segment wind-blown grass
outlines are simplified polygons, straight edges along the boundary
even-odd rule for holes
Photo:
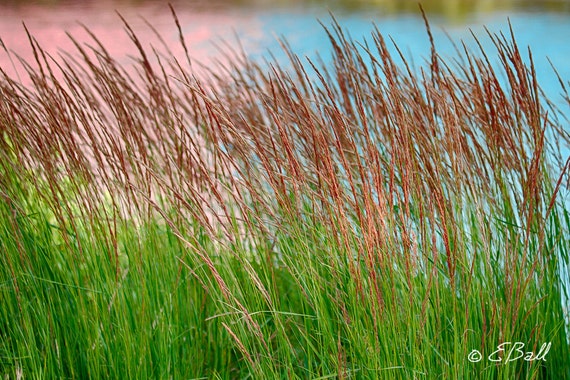
[[[496,51],[472,53],[458,48],[458,61],[444,62],[433,45],[430,63],[416,70],[401,57],[392,57],[381,34],[375,30],[366,44],[352,41],[336,23],[328,28],[334,57],[328,66],[302,60],[285,46],[291,62],[259,64],[242,55],[231,55],[206,75],[194,76],[195,61],[142,45],[125,21],[125,29],[141,53],[131,67],[121,66],[93,36],[93,45],[76,43],[77,51],[53,59],[30,37],[37,62],[22,63],[32,84],[26,85],[2,71],[0,82],[0,214],[0,373],[7,378],[416,378],[561,379],[570,377],[567,273],[570,242],[570,214],[564,198],[568,190],[568,162],[560,161],[560,143],[570,139],[562,127],[563,113],[547,107],[537,83],[530,51],[525,63],[514,39],[492,35]],[[502,342],[523,342],[527,351],[538,353],[542,344],[552,343],[544,360],[505,362],[487,360]],[[475,349],[484,357],[475,364],[467,359]]]

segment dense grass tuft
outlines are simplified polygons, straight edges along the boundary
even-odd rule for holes
[[[334,56],[328,65],[300,59],[283,44],[291,61],[262,64],[228,51],[228,60],[202,75],[194,75],[191,59],[143,45],[125,22],[125,29],[141,53],[130,67],[121,66],[93,36],[93,44],[76,43],[77,51],[53,58],[29,36],[37,62],[20,62],[30,79],[23,82],[0,71],[0,371],[4,378],[209,378],[216,379],[337,378],[570,379],[570,336],[568,321],[570,210],[567,202],[569,161],[561,160],[560,144],[570,139],[562,124],[564,113],[548,106],[537,83],[532,57],[520,51],[514,39],[490,34],[496,50],[473,53],[461,48],[454,63],[439,58],[427,27],[432,53],[429,63],[416,69],[390,54],[383,36],[375,30],[366,43],[352,41],[336,23],[327,28]],[[486,358],[503,342],[523,342],[527,351],[538,352],[543,343],[552,343],[544,360],[495,363]],[[483,360],[474,364],[467,359],[474,349],[482,352]]]

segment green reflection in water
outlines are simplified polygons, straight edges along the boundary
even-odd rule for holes
[[[267,0],[174,0],[170,2],[178,8],[197,8],[205,10],[212,10],[237,7],[244,8],[267,9],[296,7],[325,7],[335,11],[358,11],[374,10],[389,14],[414,13],[418,13],[418,2],[420,2],[425,11],[431,14],[436,14],[451,18],[457,18],[475,12],[491,12],[515,10],[523,11],[558,12],[570,13],[570,0],[426,0],[420,1],[414,0]],[[49,6],[60,6],[64,5],[77,6],[78,1],[66,0],[5,0],[3,5],[22,5],[29,4]],[[138,6],[142,4],[165,3],[160,0],[118,0],[114,1],[104,1],[102,5],[111,6]],[[92,6],[101,6],[101,1],[85,0],[80,2],[81,6],[87,7]]]

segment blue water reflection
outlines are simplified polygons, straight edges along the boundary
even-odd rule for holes
[[[467,22],[459,24],[447,20],[441,17],[431,17],[430,21],[439,53],[445,58],[457,57],[453,46],[447,35],[455,42],[462,40],[470,50],[477,51],[478,47],[471,33],[477,37],[492,60],[494,47],[484,27],[493,33],[509,33],[509,19],[520,48],[526,50],[527,45],[531,48],[539,81],[547,94],[552,97],[558,97],[560,90],[558,80],[549,62],[551,61],[563,79],[570,80],[570,19],[567,14],[547,13],[511,13],[497,13],[472,16]],[[264,55],[263,46],[272,51],[278,59],[287,59],[275,45],[275,36],[285,36],[296,53],[315,59],[317,50],[321,56],[326,58],[329,45],[327,37],[317,19],[322,20],[325,25],[330,24],[331,17],[326,11],[299,13],[265,13],[262,18],[264,39],[255,41],[260,45],[260,49],[253,54]],[[373,22],[385,36],[390,36],[398,45],[408,59],[417,66],[422,64],[429,57],[430,47],[423,20],[418,16],[406,15],[383,17],[371,14],[357,13],[334,16],[356,41],[369,38]],[[248,39],[247,33],[241,33],[242,38]],[[397,54],[396,49],[392,48],[392,53]]]
[[[193,58],[208,64],[220,54],[211,43],[223,39],[234,43],[237,35],[248,54],[257,59],[267,58],[270,50],[280,62],[287,60],[277,41],[277,37],[285,37],[296,54],[314,59],[317,53],[325,59],[330,56],[330,45],[319,20],[328,26],[331,21],[331,9],[341,26],[346,29],[355,40],[369,39],[374,23],[386,37],[392,37],[408,60],[417,67],[429,57],[430,47],[423,20],[418,11],[389,12],[391,1],[382,1],[383,6],[365,6],[354,8],[339,6],[348,2],[288,2],[275,5],[230,2],[218,0],[212,2],[180,1],[175,4]],[[90,40],[78,22],[85,24],[97,35],[113,56],[126,63],[130,54],[136,54],[135,48],[124,31],[116,10],[126,18],[143,42],[157,44],[157,40],[143,18],[160,33],[176,54],[182,52],[169,8],[162,1],[120,2],[108,1],[56,2],[50,6],[29,2],[0,3],[0,37],[5,45],[29,62],[33,59],[22,24],[23,21],[42,46],[51,52],[75,50],[64,32],[69,32],[80,41]],[[493,33],[503,32],[508,34],[510,21],[521,50],[531,47],[540,84],[551,99],[568,110],[568,104],[563,104],[558,80],[549,62],[549,58],[565,82],[570,81],[570,15],[559,7],[554,12],[545,8],[521,11],[511,7],[508,11],[483,11],[484,0],[476,12],[447,12],[432,12],[429,17],[439,53],[445,58],[456,57],[453,45],[448,39],[446,33],[455,41],[463,40],[469,49],[478,50],[471,33],[477,36],[491,59],[497,61],[491,41],[486,35],[485,26]],[[6,54],[0,48],[0,67],[10,72],[12,65]]]

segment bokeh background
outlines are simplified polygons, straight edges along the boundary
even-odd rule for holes
[[[285,37],[296,53],[314,58],[317,52],[326,59],[329,46],[326,35],[319,21],[326,25],[330,23],[332,14],[354,39],[362,39],[369,35],[374,23],[386,35],[390,35],[411,62],[421,64],[429,54],[429,42],[416,0],[376,0],[370,1],[348,0],[326,1],[310,0],[210,0],[188,1],[171,1],[176,10],[194,59],[207,64],[218,58],[221,40],[237,46],[238,39],[248,55],[262,59],[272,51],[278,60],[286,58],[280,52],[278,37]],[[162,36],[175,52],[179,52],[178,36],[167,2],[158,0],[134,1],[119,0],[47,1],[13,1],[0,1],[0,38],[3,45],[27,61],[33,58],[24,26],[49,52],[72,51],[73,47],[67,33],[82,41],[90,41],[82,26],[93,31],[114,56],[126,62],[135,48],[124,31],[118,12],[128,21],[143,42],[158,43],[152,27]],[[509,32],[509,19],[517,40],[522,48],[529,46],[532,50],[541,84],[550,97],[555,98],[560,94],[558,81],[549,61],[555,66],[563,79],[570,80],[570,1],[463,0],[426,0],[422,5],[429,17],[440,54],[451,56],[455,54],[447,35],[456,42],[462,39],[469,48],[477,48],[471,33],[479,37],[484,45],[491,45],[486,37],[485,26],[492,32]],[[6,52],[0,52],[0,66],[7,71],[17,71]]]

